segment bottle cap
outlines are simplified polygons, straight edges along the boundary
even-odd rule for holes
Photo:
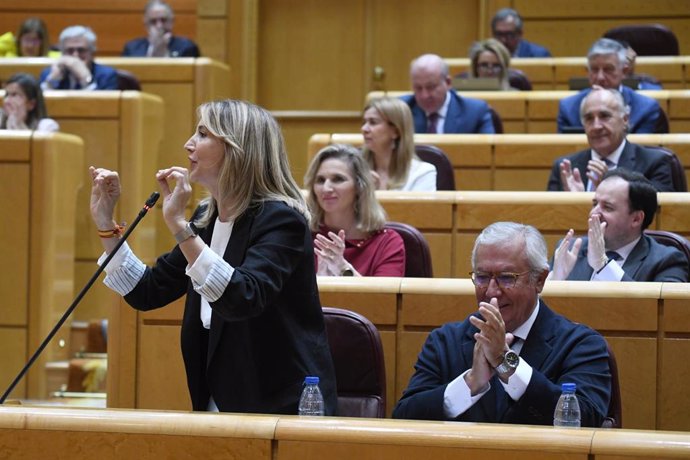
[[[318,384],[319,382],[319,377],[317,376],[307,376],[306,378],[305,376],[305,381],[304,383],[308,385],[311,384]]]
[[[576,384],[574,383],[563,383],[562,386],[562,391],[564,392],[568,391],[569,392],[575,392],[576,388]]]

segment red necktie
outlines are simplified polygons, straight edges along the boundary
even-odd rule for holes
[[[432,113],[428,115],[427,132],[428,133],[432,134],[436,134],[437,132],[437,122],[439,117],[439,113]]]

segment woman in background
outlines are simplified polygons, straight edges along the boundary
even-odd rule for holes
[[[502,90],[515,90],[510,86],[509,77],[510,54],[503,44],[495,39],[491,38],[489,39],[475,42],[470,49],[471,72],[471,76],[475,78],[498,78]]]
[[[291,175],[282,135],[278,124],[269,112],[255,105],[235,100],[224,100],[202,104],[198,110],[199,119],[196,131],[185,145],[189,167],[174,166],[157,171],[156,177],[162,196],[162,217],[178,244],[149,267],[142,263],[125,243],[106,268],[105,284],[122,295],[137,310],[149,310],[162,307],[186,295],[181,334],[181,346],[193,410],[205,411],[296,414],[305,376],[319,376],[327,415],[334,415],[337,403],[335,378],[316,281],[313,249],[306,203]],[[92,183],[91,214],[106,253],[113,251],[122,230],[112,216],[120,194],[120,182],[117,172],[90,167]],[[204,187],[209,193],[188,220],[185,212],[192,195],[191,182]]]
[[[375,178],[376,190],[436,191],[436,169],[432,164],[421,161],[415,153],[414,144],[414,125],[412,116],[409,106],[398,98],[373,98],[364,109],[363,118],[363,124],[361,129],[364,139],[363,155],[370,167]]]
[[[402,277],[405,271],[405,251],[402,238],[393,230],[385,228],[386,214],[376,198],[371,171],[358,150],[353,146],[335,144],[326,147],[319,151],[310,164],[304,180],[308,193],[307,204],[312,215],[311,228],[313,233],[318,275],[325,276],[383,276]]]
[[[45,23],[40,18],[28,18],[21,24],[16,37],[17,56],[21,57],[44,57],[49,55],[49,37]]]
[[[24,73],[18,73],[11,76],[5,84],[5,95],[3,103],[3,108],[0,112],[0,129],[16,130],[25,129],[47,132],[54,132],[59,130],[59,126],[55,120],[48,118],[42,91],[38,82],[32,75]]]

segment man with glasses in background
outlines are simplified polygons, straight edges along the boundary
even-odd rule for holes
[[[152,0],[147,3],[144,13],[144,25],[148,36],[129,41],[123,49],[122,56],[131,57],[200,57],[200,52],[197,45],[187,38],[173,35],[174,13],[170,5],[161,0]]]
[[[498,11],[492,19],[491,24],[493,37],[501,42],[509,51],[513,57],[527,58],[544,57],[551,57],[551,54],[547,48],[527,41],[522,38],[523,30],[523,20],[516,10],[509,8],[503,8]]]
[[[117,75],[115,69],[95,63],[93,59],[96,49],[96,35],[90,28],[78,25],[68,27],[62,31],[59,38],[61,55],[52,65],[41,72],[40,80],[42,90],[58,89],[87,90],[117,90]]]
[[[448,323],[430,333],[419,355],[414,374],[393,412],[393,418],[549,425],[553,424],[554,409],[561,393],[561,382],[576,383],[582,426],[599,427],[607,414],[611,391],[611,380],[606,342],[600,334],[584,325],[574,323],[551,310],[539,297],[549,271],[546,243],[536,227],[509,222],[498,222],[487,227],[477,238],[473,249],[471,278],[474,284],[479,309],[462,322]]]

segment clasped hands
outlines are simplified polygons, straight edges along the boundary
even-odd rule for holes
[[[566,280],[574,267],[578,257],[582,243],[582,239],[578,238],[573,241],[574,234],[574,230],[570,229],[554,253],[553,268],[548,277],[549,280]],[[588,265],[596,272],[601,270],[608,260],[606,255],[604,234],[607,225],[606,222],[601,222],[599,214],[592,214],[588,220],[588,242],[587,257]]]
[[[564,191],[585,191],[585,187],[579,169],[572,167],[570,160],[564,159],[559,166],[561,183]],[[595,190],[601,181],[604,175],[608,170],[608,166],[604,161],[596,159],[590,159],[587,166],[587,170],[586,174],[592,185],[592,190]]]
[[[475,395],[485,390],[495,372],[495,368],[502,363],[504,353],[508,350],[514,339],[513,333],[506,333],[503,319],[498,306],[497,298],[491,298],[489,302],[479,302],[479,312],[482,317],[472,316],[468,317],[471,324],[480,330],[474,334],[475,342],[473,354],[473,361],[471,369],[464,377],[472,395]],[[500,376],[503,381],[507,383],[507,377]]]
[[[11,130],[28,129],[28,125],[26,124],[27,116],[27,108],[25,103],[17,103],[15,99],[11,99],[7,98],[4,103],[4,110],[7,116],[7,129]]]
[[[322,276],[340,276],[343,271],[347,268],[352,268],[350,264],[344,259],[345,241],[345,231],[341,229],[338,233],[329,231],[327,236],[318,233],[314,241],[315,247],[315,252],[317,255],[317,275]]]
[[[164,28],[153,25],[148,28],[148,41],[151,47],[151,57],[168,57],[168,46],[172,37],[172,33],[164,29]]]
[[[66,77],[69,74],[79,81],[80,85],[84,87],[90,83],[92,79],[91,71],[87,66],[85,62],[78,58],[70,55],[64,55],[60,57],[52,64],[50,73],[47,78],[48,81],[59,81]]]

